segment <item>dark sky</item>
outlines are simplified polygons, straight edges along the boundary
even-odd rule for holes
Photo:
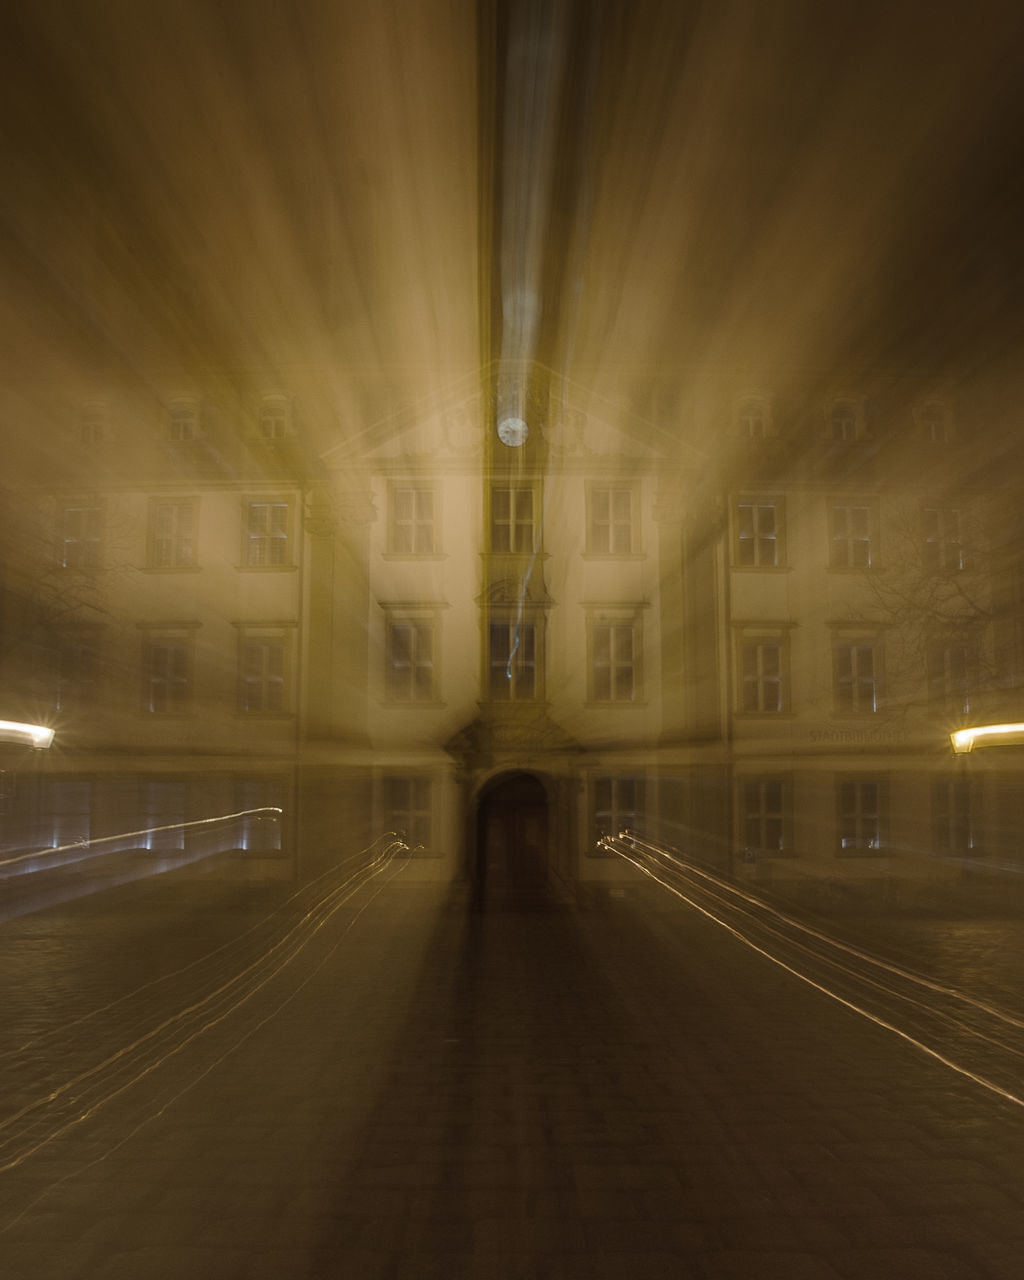
[[[1020,54],[1024,6],[938,3],[613,3],[483,6],[464,0],[300,0],[51,2],[9,8],[0,37],[0,135],[6,174],[0,245],[8,374],[141,365],[337,362],[347,366],[461,371],[480,357],[479,290],[516,276],[509,226],[537,239],[549,356],[587,368],[650,363],[956,364],[970,370],[1012,360],[1021,338],[1022,220]]]

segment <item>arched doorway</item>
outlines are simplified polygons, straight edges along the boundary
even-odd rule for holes
[[[530,773],[514,772],[492,779],[480,793],[477,804],[475,878],[477,890],[489,897],[542,891],[548,885],[548,797],[542,782]]]

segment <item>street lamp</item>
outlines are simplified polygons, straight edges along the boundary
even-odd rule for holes
[[[10,742],[39,749],[49,748],[53,742],[54,730],[46,726],[5,720],[0,720],[0,742]]]
[[[961,729],[950,733],[950,739],[954,753],[963,754],[971,752],[975,745],[1001,745],[1024,744],[1024,722],[1003,724],[987,725]]]

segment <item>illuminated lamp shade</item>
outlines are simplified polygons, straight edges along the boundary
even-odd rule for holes
[[[1024,745],[1024,723],[1007,723],[961,729],[950,734],[953,751],[957,754],[964,754],[972,751],[976,745]]]
[[[54,737],[54,730],[45,726],[4,720],[0,720],[0,742],[9,742],[41,749],[50,747]]]
[[[499,438],[507,447],[521,447],[528,438],[529,431],[526,423],[522,418],[514,416],[506,416],[500,422],[497,429]]]

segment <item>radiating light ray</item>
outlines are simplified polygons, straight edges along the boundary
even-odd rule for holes
[[[370,847],[373,856],[302,915],[298,923],[262,955],[214,991],[175,1014],[95,1065],[0,1122],[0,1131],[31,1115],[30,1127],[20,1140],[26,1143],[0,1166],[0,1173],[12,1169],[46,1145],[84,1121],[175,1056],[202,1035],[222,1022],[263,990],[299,956],[323,927],[360,889],[389,868],[399,852],[409,851],[405,843],[389,837]],[[89,1095],[90,1081],[100,1073],[113,1071],[141,1056],[141,1064],[126,1081],[114,1081],[96,1097]],[[55,1102],[75,1113],[63,1120],[57,1115],[45,1131],[33,1133],[39,1121],[31,1114]],[[316,969],[320,969],[368,905],[364,904]],[[17,1133],[0,1143],[0,1149],[20,1141]],[[192,1029],[186,1024],[198,1015],[206,1020]],[[161,1043],[175,1035],[168,1047]],[[253,980],[236,991],[246,978]],[[84,1084],[84,1092],[71,1092]],[[402,862],[393,876],[405,868]],[[147,1062],[143,1054],[154,1054]]]
[[[1017,1106],[1024,1107],[1024,1098],[958,1062],[892,1023],[819,982],[755,942],[740,930],[661,877],[643,860],[643,856],[635,857],[626,852],[623,839],[606,838],[600,842],[601,846],[617,854],[648,878],[657,883],[708,919],[723,928],[738,941],[804,983],[885,1030],[889,1031],[927,1056],[988,1091]]]

